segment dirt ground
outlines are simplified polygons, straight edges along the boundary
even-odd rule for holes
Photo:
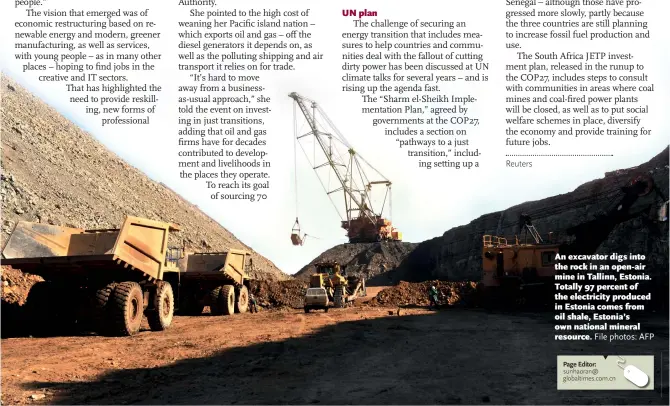
[[[658,338],[651,343],[635,342],[598,348],[596,343],[558,343],[552,340],[553,322],[551,314],[529,313],[507,314],[454,308],[431,312],[421,308],[401,309],[364,306],[305,314],[300,310],[272,311],[223,317],[208,316],[176,317],[172,329],[161,333],[143,332],[130,338],[111,338],[92,335],[42,338],[15,338],[2,340],[2,404],[314,404],[632,404],[668,404],[667,377],[668,323],[648,319],[645,324]],[[556,392],[556,354],[603,354],[617,352],[629,354],[656,354],[656,390],[635,392]],[[662,367],[665,389],[660,389]]]

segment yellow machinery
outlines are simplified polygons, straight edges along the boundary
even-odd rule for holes
[[[188,315],[197,315],[201,314],[205,306],[209,306],[212,315],[231,315],[235,313],[245,313],[248,309],[250,280],[247,274],[247,268],[251,263],[250,252],[243,250],[229,249],[225,252],[203,253],[188,254],[185,270],[180,273],[180,311]]]
[[[574,236],[574,242],[562,244],[544,241],[531,222],[531,216],[523,213],[520,218],[519,231],[525,233],[525,241],[530,234],[534,243],[520,243],[517,236],[514,243],[509,243],[506,238],[489,235],[483,235],[482,262],[482,285],[487,288],[503,287],[522,288],[531,285],[541,285],[550,286],[556,273],[555,266],[556,256],[559,252],[564,255],[595,253],[598,247],[608,236],[617,224],[630,219],[636,214],[629,212],[639,197],[644,196],[655,190],[665,200],[649,175],[641,173],[631,178],[630,182],[620,189],[621,194],[607,205],[609,210],[593,219],[567,229],[567,234]],[[556,207],[542,209],[543,217],[565,210],[565,203]],[[611,194],[615,189],[603,194],[598,200],[611,200]]]
[[[482,265],[483,269],[482,284],[486,287],[497,287],[505,285],[511,285],[519,287],[536,284],[542,284],[553,279],[556,272],[554,267],[556,255],[559,251],[559,245],[542,243],[536,244],[530,244],[520,243],[517,238],[514,243],[508,243],[507,239],[486,234],[483,238],[483,246]]]
[[[341,275],[342,269],[338,263],[334,262],[315,263],[316,273],[310,276],[310,288],[324,287],[329,293],[332,301],[333,290],[336,286],[346,284],[346,279]]]
[[[336,307],[344,307],[357,297],[366,295],[365,281],[364,278],[360,278],[353,276],[345,277],[344,269],[338,262],[322,262],[315,264],[316,273],[310,276],[310,288],[325,288],[329,296],[329,300],[333,302]]]
[[[649,210],[650,205],[644,205],[634,213],[629,212],[640,196],[645,196],[655,190],[662,199],[666,200],[659,189],[654,186],[654,180],[648,174],[640,174],[632,177],[629,183],[622,187],[618,196],[613,200],[611,195],[617,188],[601,193],[602,197],[597,196],[591,204],[607,200],[606,211],[593,219],[567,229],[565,233],[574,237],[572,242],[559,244],[552,241],[548,242],[544,241],[531,222],[531,215],[521,214],[519,231],[526,234],[522,244],[516,236],[514,243],[509,243],[506,238],[490,235],[483,236],[482,253],[482,285],[486,288],[504,288],[502,292],[517,295],[521,289],[524,293],[520,299],[525,302],[529,286],[535,285],[547,290],[542,297],[546,300],[551,299],[551,295],[547,294],[553,287],[552,283],[556,274],[556,256],[559,252],[563,255],[569,256],[573,254],[593,254],[617,225]],[[545,217],[565,210],[565,203],[555,207],[542,208],[541,214]],[[530,234],[533,242],[525,243]],[[551,233],[549,240],[553,240]]]
[[[171,232],[179,230],[178,225],[131,216],[127,216],[119,229],[92,230],[21,221],[15,227],[2,252],[2,263],[23,271],[41,276],[45,279],[31,288],[26,305],[34,310],[29,315],[35,319],[30,322],[37,327],[53,323],[57,316],[65,314],[74,317],[77,312],[91,311],[99,320],[98,331],[116,335],[133,335],[140,331],[143,316],[146,315],[150,328],[155,331],[165,330],[171,325],[175,304],[173,287],[177,290],[179,270],[174,262],[183,256],[168,247],[168,237]]]

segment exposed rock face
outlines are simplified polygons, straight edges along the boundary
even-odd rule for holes
[[[667,287],[668,265],[668,221],[658,221],[658,210],[668,198],[668,148],[646,163],[634,168],[607,173],[604,178],[589,182],[568,193],[532,202],[526,202],[503,211],[484,215],[466,225],[447,230],[444,235],[419,244],[393,274],[394,281],[422,281],[434,279],[457,281],[479,281],[481,275],[482,235],[489,234],[504,236],[510,239],[519,234],[519,217],[524,213],[531,216],[533,224],[544,239],[553,231],[556,242],[571,243],[571,249],[576,252],[636,254],[644,254],[647,258],[647,270],[654,278],[657,285],[664,280]],[[652,178],[657,189],[637,199],[629,210],[629,216],[624,216],[612,222],[602,220],[596,223],[587,223],[602,214],[616,210],[624,195],[620,188],[630,182],[638,174],[646,174]],[[581,225],[582,230],[591,231],[583,235],[581,239],[569,235],[569,229]],[[604,236],[592,232],[604,229]]]
[[[222,226],[168,188],[150,179],[141,172],[120,159],[89,135],[7,77],[3,75],[1,87],[2,103],[2,175],[0,192],[2,199],[2,227],[0,242],[3,246],[17,221],[23,220],[89,229],[119,227],[126,214],[179,224],[183,231],[175,236],[180,240],[171,242],[180,245],[184,239],[189,251],[222,250],[229,248],[250,249]],[[252,251],[254,269],[250,272],[252,277],[271,280],[291,279],[264,257]]]
[[[390,283],[390,279],[385,276],[377,276],[397,267],[408,254],[416,247],[416,243],[394,242],[381,242],[379,243],[363,243],[341,244],[326,251],[308,264],[295,274],[296,278],[307,280],[314,271],[314,264],[321,262],[337,262],[346,267],[347,274],[365,277],[369,282],[382,285]]]

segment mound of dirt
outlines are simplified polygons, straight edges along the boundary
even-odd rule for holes
[[[313,260],[294,275],[298,279],[307,280],[314,271],[314,264],[321,262],[330,262],[335,261],[345,266],[347,274],[365,277],[369,284],[388,284],[385,278],[380,275],[397,267],[418,244],[403,242],[380,242],[378,243],[354,243],[338,245],[326,251]]]
[[[458,305],[475,305],[478,301],[480,291],[478,282],[456,282],[434,281],[427,281],[419,283],[410,283],[402,280],[398,285],[384,289],[377,294],[377,296],[369,301],[367,305],[374,306],[429,306],[428,291],[433,284],[443,296],[442,302],[451,306]]]
[[[254,268],[250,270],[250,276],[257,279],[278,280],[292,279],[268,260],[255,252],[203,212],[164,185],[153,181],[137,169],[126,163],[88,134],[6,76],[2,75],[1,93],[2,101],[1,133],[2,145],[2,171],[0,193],[2,200],[2,229],[0,243],[3,247],[15,224],[21,220],[90,229],[116,228],[121,224],[125,214],[179,224],[183,231],[174,236],[173,244],[181,246],[183,240],[188,251],[217,251],[232,248],[245,249],[252,253]]]
[[[276,309],[287,308],[302,308],[304,304],[304,298],[307,287],[307,283],[299,280],[273,281],[259,280],[251,281],[251,291],[257,300],[259,305],[266,308],[272,308]]]
[[[0,278],[2,282],[2,301],[11,304],[15,304],[21,306],[25,303],[29,290],[35,283],[44,280],[40,277],[35,275],[25,273],[7,266],[2,266],[1,271]]]

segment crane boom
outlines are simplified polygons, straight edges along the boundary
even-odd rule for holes
[[[340,133],[316,102],[294,92],[289,94],[299,108],[306,121],[310,131],[302,135],[294,134],[297,140],[312,136],[326,159],[325,163],[319,165],[313,164],[313,168],[316,172],[319,168],[329,167],[335,175],[338,184],[336,188],[331,190],[322,183],[328,196],[341,191],[344,197],[344,216],[342,216],[342,227],[346,229],[351,241],[375,240],[386,239],[399,240],[400,233],[391,227],[391,222],[383,217],[383,211],[388,197],[390,209],[390,196],[391,182],[363,159]],[[373,185],[385,185],[387,189],[382,206],[378,212],[374,210],[371,193]],[[370,181],[364,169],[364,164],[378,175],[379,179]],[[332,131],[323,130],[324,125],[320,119],[321,117]],[[337,148],[338,144],[347,150],[344,154]]]
[[[297,104],[302,112],[311,130],[311,132],[302,136],[313,135],[327,159],[327,163],[334,171],[341,186],[341,190],[346,194],[345,199],[345,203],[347,197],[353,201],[360,210],[363,206],[363,201],[358,199],[353,193],[351,187],[347,187],[347,177],[346,168],[341,163],[337,163],[333,158],[332,149],[329,149],[323,139],[324,135],[330,137],[330,134],[322,133],[318,128],[315,115],[308,109],[305,103],[305,99],[294,92],[290,94]],[[356,153],[350,147],[349,152],[352,157]],[[317,108],[316,103],[312,102],[313,109]],[[346,173],[341,173],[343,167]],[[349,204],[345,210],[349,211]],[[327,193],[332,193],[339,190],[335,190]]]

